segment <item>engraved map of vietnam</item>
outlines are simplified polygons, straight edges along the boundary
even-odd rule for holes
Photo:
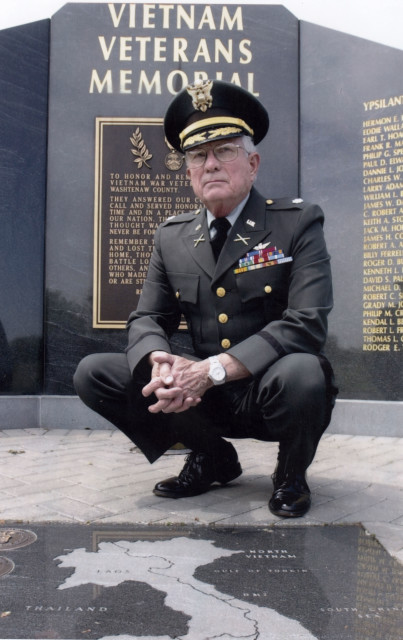
[[[314,636],[298,622],[278,613],[273,609],[256,606],[219,591],[214,586],[193,577],[197,568],[223,558],[242,552],[216,547],[212,541],[177,537],[166,541],[100,542],[98,552],[89,552],[81,547],[57,558],[62,568],[74,568],[74,572],[59,586],[60,590],[78,587],[89,583],[106,587],[114,587],[125,581],[143,582],[165,594],[165,606],[190,616],[187,635],[176,636],[178,640],[211,640],[215,638],[222,640],[249,639],[281,640],[285,638],[302,640],[315,640]],[[172,640],[171,635],[157,636],[113,635],[121,640]],[[113,640],[111,635],[101,640]]]

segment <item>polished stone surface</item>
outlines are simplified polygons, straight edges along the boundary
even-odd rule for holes
[[[193,81],[195,72],[206,71],[210,78],[222,72],[222,80],[230,81],[236,72],[242,85],[248,87],[248,74],[253,74],[255,90],[267,106],[273,126],[261,147],[265,159],[259,186],[266,195],[298,194],[298,20],[282,6],[240,5],[238,15],[242,14],[242,22],[235,20],[230,29],[228,19],[222,19],[223,5],[182,7],[194,22],[181,20],[181,28],[177,27],[176,5],[165,13],[157,6],[146,15],[142,5],[136,5],[136,15],[130,14],[129,5],[121,5],[122,14],[113,15],[107,3],[66,4],[52,19],[49,115],[49,168],[47,216],[46,299],[46,353],[45,392],[52,394],[73,394],[72,375],[80,359],[88,353],[121,350],[126,346],[125,330],[92,329],[94,217],[94,198],[95,116],[162,118],[175,90],[179,90],[182,82]],[[112,76],[112,92],[89,92],[94,69],[102,80],[110,69]],[[161,80],[161,91],[138,89],[140,73],[145,73],[150,81],[157,72]],[[174,60],[173,43],[187,41],[186,60]],[[126,86],[127,92],[119,90],[120,70],[128,71],[132,83]],[[232,47],[232,55],[215,54],[216,41],[226,48]],[[138,42],[135,38],[151,38],[141,58]],[[130,172],[136,169],[129,151],[127,168]],[[229,5],[223,12],[232,17],[236,7]],[[169,87],[168,77],[176,81],[174,90]],[[203,29],[197,28],[204,15]]]
[[[403,568],[387,554],[377,541],[359,526],[270,528],[265,527],[143,526],[118,526],[33,525],[25,528],[25,545],[13,546],[13,540],[24,541],[24,526],[10,524],[0,530],[7,543],[1,545],[1,555],[15,565],[1,580],[0,589],[2,606],[1,633],[6,638],[105,638],[123,636],[129,640],[136,640],[144,637],[165,640],[178,637],[191,640],[214,637],[251,638],[330,640],[361,640],[365,638],[399,640],[402,620]]]
[[[47,103],[50,20],[38,22],[0,31],[0,217],[1,221],[0,252],[0,393],[38,393],[42,392],[43,366],[43,302],[46,178]]]
[[[384,267],[391,266],[390,285],[394,282],[395,300],[391,306],[380,310],[380,319],[390,314],[393,330],[388,351],[369,352],[363,350],[363,278],[364,250],[364,222],[363,165],[363,123],[390,117],[401,122],[403,106],[368,110],[363,103],[401,95],[400,77],[403,60],[403,51],[391,48],[335,31],[301,22],[301,193],[306,200],[320,203],[325,212],[325,232],[332,263],[335,305],[329,319],[329,333],[327,352],[334,366],[340,389],[340,397],[347,399],[403,401],[403,335],[400,324],[403,311],[403,297],[398,300],[399,288],[396,282],[403,282],[403,270],[401,233],[396,236],[393,256],[388,259],[379,254]],[[395,215],[401,217],[401,189],[387,191],[388,185],[400,180],[399,173],[382,175],[390,158],[384,153],[392,152],[401,153],[400,147],[393,148],[394,140],[389,141],[386,131],[376,139],[378,144],[382,143],[382,156],[372,178],[374,187],[395,196],[390,206],[396,207]],[[398,232],[398,224],[391,225],[391,219],[381,215],[382,222],[374,239],[385,241],[387,234]],[[386,279],[381,277],[379,297],[387,284]],[[384,330],[381,323],[378,336]]]

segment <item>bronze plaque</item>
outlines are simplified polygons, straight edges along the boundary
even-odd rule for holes
[[[94,285],[93,324],[95,328],[115,329],[124,328],[130,312],[136,308],[148,267],[153,247],[153,239],[156,227],[170,216],[185,212],[199,207],[186,175],[183,156],[171,148],[165,139],[162,118],[142,118],[98,117],[96,122],[95,213],[94,236]]]

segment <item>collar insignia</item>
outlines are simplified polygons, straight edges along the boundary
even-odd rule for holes
[[[238,237],[234,239],[234,242],[238,242],[242,241],[245,245],[247,245],[250,238],[246,237],[245,238],[243,237],[238,233],[237,236]]]
[[[194,242],[194,248],[196,248],[200,242],[205,242],[204,234],[202,233],[199,237],[199,238],[193,240]]]

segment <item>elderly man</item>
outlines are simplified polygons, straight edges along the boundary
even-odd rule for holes
[[[226,484],[243,473],[234,447],[227,439],[248,438],[279,442],[278,462],[273,474],[273,493],[269,501],[270,512],[287,518],[305,515],[311,502],[306,475],[321,436],[329,422],[336,392],[330,365],[322,353],[327,333],[327,316],[332,306],[331,272],[323,232],[323,214],[319,206],[304,204],[301,199],[264,199],[253,187],[261,161],[256,146],[268,131],[269,121],[266,110],[254,96],[237,86],[214,80],[190,86],[175,97],[165,116],[165,134],[170,144],[185,155],[188,176],[202,209],[170,218],[157,229],[152,259],[137,309],[128,320],[128,345],[125,354],[101,354],[89,356],[81,362],[75,376],[76,390],[85,403],[120,428],[152,462],[178,441],[191,450],[180,475],[160,481],[154,488],[155,495],[171,498],[189,497],[208,491],[214,483]],[[193,344],[194,356],[172,354],[170,340],[184,314]]]

